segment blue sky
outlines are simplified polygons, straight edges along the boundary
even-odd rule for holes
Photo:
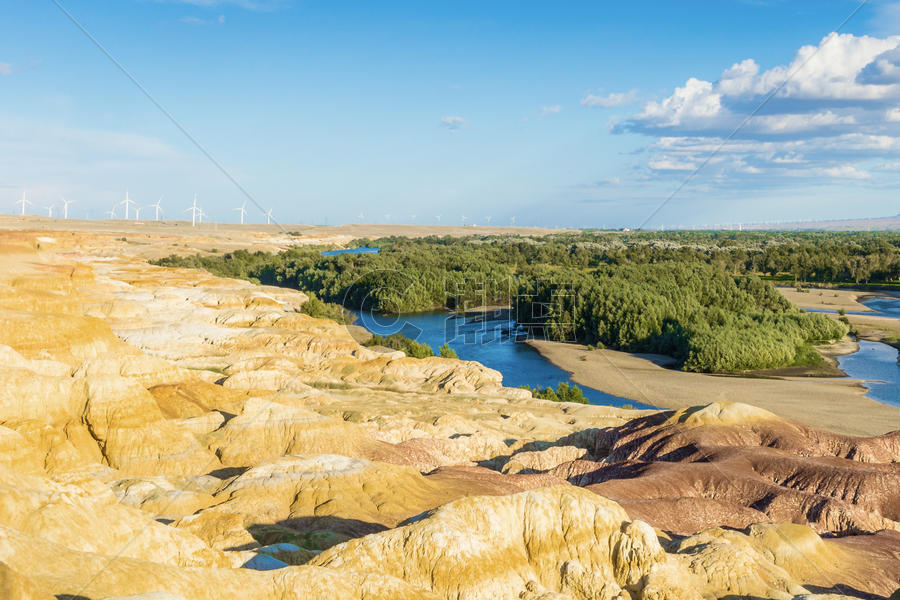
[[[896,215],[900,164],[900,50],[900,3],[872,0],[836,35],[830,35],[858,5],[856,1],[578,2],[305,2],[297,0],[58,0],[278,220],[285,223],[404,222],[433,223],[485,222],[562,226],[638,226],[700,166],[705,164],[646,227]],[[10,213],[25,187],[40,213],[63,196],[76,201],[69,214],[99,218],[128,190],[141,206],[161,200],[167,216],[182,218],[195,192],[210,219],[235,221],[243,196],[50,1],[0,2],[0,209]],[[771,91],[782,90],[723,147],[722,142]],[[265,221],[254,208],[248,219]]]

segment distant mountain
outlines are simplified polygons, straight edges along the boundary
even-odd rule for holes
[[[827,220],[802,221],[758,224],[746,224],[742,225],[742,230],[788,230],[811,231],[900,231],[900,214],[894,216],[871,218]]]

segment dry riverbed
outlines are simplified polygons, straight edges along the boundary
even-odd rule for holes
[[[731,377],[677,371],[671,368],[671,358],[652,355],[639,355],[604,349],[589,351],[584,345],[538,340],[528,342],[546,358],[571,374],[575,382],[616,396],[627,397],[662,408],[678,409],[697,404],[701,400],[742,402],[763,408],[783,417],[840,433],[855,435],[877,435],[900,428],[900,409],[864,397],[865,389],[858,381],[844,378],[821,378],[799,377],[763,378]]]

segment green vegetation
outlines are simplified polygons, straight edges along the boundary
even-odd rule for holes
[[[440,347],[439,352],[439,356],[444,358],[459,359],[458,355],[457,355],[456,351],[451,348],[446,343]]]
[[[539,336],[628,351],[664,353],[677,359],[685,371],[732,372],[806,364],[814,359],[812,345],[838,339],[848,332],[847,324],[824,315],[796,310],[765,280],[838,284],[872,282],[893,285],[900,281],[900,234],[741,233],[737,232],[607,233],[587,232],[539,237],[488,236],[484,237],[356,240],[354,246],[378,245],[379,254],[342,254],[324,257],[320,247],[299,247],[277,254],[239,251],[216,256],[169,257],[156,262],[162,265],[203,268],[220,275],[314,292],[323,304],[338,304],[350,309],[405,313],[446,307],[458,311],[492,305],[513,304],[517,321]],[[398,340],[387,343],[411,355],[424,354],[424,350]],[[336,306],[327,311],[313,303],[308,310],[334,319],[343,313]]]
[[[433,350],[430,346],[415,341],[399,333],[386,336],[375,334],[370,339],[365,342],[365,346],[382,346],[393,349],[402,351],[408,356],[418,358],[424,358],[434,356]]]
[[[533,397],[558,402],[571,402],[583,404],[590,403],[581,390],[577,385],[564,382],[559,382],[555,391],[552,387],[541,388],[539,387],[532,388],[528,385],[520,386],[520,388],[530,391]]]
[[[307,294],[309,298],[301,307],[301,312],[310,316],[318,318],[327,318],[337,322],[346,324],[351,322],[350,313],[339,304],[327,302],[324,302],[317,297],[314,292],[309,291]]]

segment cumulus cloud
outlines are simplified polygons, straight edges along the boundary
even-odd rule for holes
[[[842,165],[838,166],[820,169],[824,175],[835,178],[863,179],[867,179],[871,177],[870,173],[858,169],[852,165]]]
[[[651,159],[648,165],[650,168],[656,171],[692,171],[698,166],[694,163],[666,157]]]
[[[756,131],[764,133],[795,133],[811,131],[820,131],[827,126],[852,125],[858,123],[853,115],[847,115],[841,116],[829,110],[824,112],[808,114],[788,114],[759,116],[755,117],[751,123],[752,128]]]
[[[558,114],[561,110],[561,105],[554,105],[552,106],[542,106],[540,109],[540,116],[543,117],[553,114]]]
[[[466,124],[466,120],[462,117],[458,116],[444,116],[440,121],[440,125],[448,129],[452,132],[460,129]]]
[[[662,178],[676,176],[703,164],[703,175],[720,186],[740,186],[743,177],[775,186],[780,176],[795,183],[799,178],[845,180],[873,179],[874,160],[883,163],[895,153],[900,159],[900,36],[878,37],[831,33],[815,45],[801,47],[788,62],[763,71],[752,57],[732,64],[714,81],[691,77],[665,97],[645,103],[637,113],[613,124],[613,131],[639,133],[657,138],[646,150],[647,162],[641,167],[645,176]]]
[[[0,62],[0,76],[8,76],[12,74],[12,69],[10,64],[4,62]]]
[[[595,107],[608,108],[627,105],[635,102],[637,98],[637,90],[630,90],[629,92],[621,93],[612,93],[606,96],[596,95],[588,93],[581,101],[581,105],[585,107]]]
[[[804,46],[797,51],[791,62],[761,72],[754,59],[746,59],[727,68],[715,82],[691,78],[665,99],[645,103],[641,112],[622,122],[617,128],[621,131],[660,133],[666,130],[721,132],[736,128],[752,110],[770,96],[763,112],[769,115],[795,115],[780,121],[776,118],[759,127],[759,132],[782,133],[785,128],[776,126],[780,122],[794,130],[812,130],[837,124],[878,123],[886,105],[900,104],[900,36],[881,38],[831,33],[815,46]],[[821,115],[803,119],[802,113]]]

